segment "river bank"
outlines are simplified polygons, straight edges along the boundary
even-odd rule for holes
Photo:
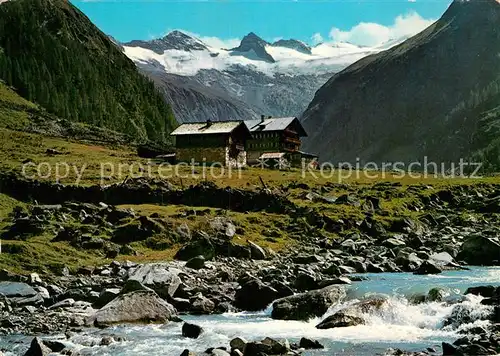
[[[473,268],[468,271],[448,271],[438,275],[416,276],[410,273],[368,274],[362,276],[364,280],[344,286],[346,294],[339,302],[330,306],[325,314],[305,321],[272,319],[272,305],[259,312],[229,312],[207,315],[179,315],[183,322],[171,322],[164,324],[113,326],[104,329],[86,328],[72,326],[51,335],[46,335],[41,339],[55,342],[46,344],[65,348],[65,354],[80,355],[181,355],[185,348],[198,355],[213,347],[223,347],[230,351],[230,342],[236,338],[253,341],[271,338],[280,342],[286,339],[292,345],[299,345],[302,338],[316,341],[325,348],[314,350],[296,350],[305,355],[362,355],[389,354],[393,348],[432,355],[444,355],[442,341],[451,344],[457,339],[464,343],[464,337],[473,341],[482,333],[495,334],[495,323],[492,319],[492,307],[482,304],[487,299],[470,293],[479,291],[481,285],[500,285],[500,268]],[[375,298],[386,299],[386,304],[378,310],[360,311],[357,315],[365,320],[358,325],[321,330],[315,327],[325,318],[356,305],[360,301]],[[14,334],[0,338],[0,349],[8,350],[7,355],[23,355],[29,347],[33,337]],[[182,336],[184,322],[202,327],[203,332],[195,339]],[[68,301],[51,310],[75,316],[76,302],[72,305]],[[96,312],[90,306],[79,315],[87,318]],[[39,314],[33,319],[42,321]]]

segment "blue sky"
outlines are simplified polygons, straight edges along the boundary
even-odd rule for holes
[[[398,26],[423,26],[414,22],[439,18],[449,5],[451,0],[372,0],[368,1],[336,0],[316,0],[246,1],[227,0],[223,1],[188,1],[184,0],[130,1],[73,0],[72,2],[77,6],[104,32],[123,42],[135,39],[151,39],[160,37],[174,29],[181,29],[208,38],[235,41],[252,31],[269,41],[279,38],[294,38],[311,43],[330,39],[332,33],[339,34],[339,39],[370,43],[373,39],[364,40],[363,36],[372,34],[366,32],[399,33]],[[394,24],[398,16],[404,23]],[[390,36],[377,33],[376,36]],[[393,28],[392,32],[385,30]],[[359,28],[360,22],[363,28]]]

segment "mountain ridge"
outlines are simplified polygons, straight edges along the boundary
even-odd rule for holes
[[[324,160],[355,162],[358,157],[364,161],[411,161],[428,156],[439,161],[451,161],[475,156],[475,152],[482,151],[476,137],[482,129],[479,124],[481,113],[495,108],[495,103],[485,105],[488,100],[474,97],[496,97],[496,81],[500,73],[500,62],[497,57],[500,52],[500,3],[489,1],[454,1],[438,21],[422,32],[389,50],[363,58],[335,75],[319,89],[301,119],[306,128],[312,133],[305,143],[306,149],[321,152]],[[482,94],[491,85],[490,93]]]
[[[312,48],[297,40],[280,40],[270,43],[250,32],[241,42],[239,46],[229,49],[211,47],[200,40],[187,34],[183,34],[193,39],[188,41],[200,43],[206,48],[202,49],[187,48],[187,50],[169,49],[154,52],[154,43],[144,44],[135,41],[133,47],[123,44],[124,53],[134,61],[141,71],[153,79],[166,95],[167,99],[172,105],[177,118],[181,122],[234,119],[244,120],[250,118],[258,117],[262,114],[276,116],[297,116],[301,115],[319,87],[333,74],[360,58],[380,49],[362,48],[351,44],[339,43],[335,46],[331,44],[321,44]],[[166,92],[169,86],[181,82],[183,89],[178,92],[179,98],[185,96],[189,99],[184,103]],[[200,98],[200,105],[196,105],[196,97]],[[180,48],[173,43],[170,48]],[[210,97],[216,99],[211,102]]]

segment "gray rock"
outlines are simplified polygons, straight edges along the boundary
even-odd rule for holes
[[[37,292],[29,285],[25,283],[15,282],[0,282],[0,294],[3,294],[7,298],[27,298],[36,296]]]
[[[215,218],[209,222],[210,227],[215,231],[221,235],[225,236],[226,238],[231,239],[236,233],[236,228],[232,221],[230,219],[223,217],[217,217]]]
[[[363,318],[363,314],[368,313],[381,308],[387,301],[384,299],[369,299],[354,304],[337,312],[323,320],[323,321],[315,327],[318,329],[328,329],[342,327],[347,327],[359,325],[365,323],[365,319]]]
[[[401,267],[404,271],[409,271],[413,272],[414,271],[421,265],[423,261],[414,253],[413,252],[409,253],[408,251],[400,251],[395,261],[397,265],[397,266]]]
[[[468,288],[464,294],[467,294],[480,295],[487,298],[490,298],[494,296],[497,289],[495,286],[491,285],[486,285],[488,286],[482,286],[472,287]],[[498,289],[500,292],[500,287]]]
[[[498,238],[494,239],[477,234],[467,237],[461,246],[457,258],[458,260],[462,260],[471,265],[496,265],[500,260],[500,243]]]
[[[313,275],[304,272],[300,272],[297,276],[294,281],[294,286],[297,290],[302,291],[308,291],[316,289],[320,288],[319,287],[318,283]]]
[[[176,232],[180,235],[179,236],[185,240],[189,240],[191,237],[191,232],[189,227],[187,224],[183,223],[176,228]]]
[[[58,341],[52,340],[43,340],[43,344],[49,348],[52,352],[59,353],[66,348],[66,345],[63,343]]]
[[[43,298],[38,294],[34,288],[25,283],[15,282],[0,282],[0,295],[4,295],[8,299],[11,304],[16,306],[35,305],[39,305],[43,303]]]
[[[49,307],[49,309],[54,310],[54,309],[70,307],[74,305],[75,304],[75,300],[71,298],[69,298],[56,303]]]
[[[132,280],[130,279],[125,282],[125,283],[121,291],[121,294],[124,294],[135,291],[153,291],[152,289],[145,286],[140,282],[136,280]]]
[[[233,339],[230,342],[230,346],[232,349],[236,349],[242,351],[244,351],[247,342],[245,339],[238,337]]]
[[[428,293],[425,299],[426,301],[431,302],[439,302],[443,301],[446,296],[446,292],[443,289],[439,288],[432,288]]]
[[[382,245],[392,249],[393,248],[401,247],[406,245],[404,241],[401,240],[396,238],[389,238],[382,243]]]
[[[244,356],[253,356],[270,355],[272,349],[270,345],[264,344],[260,342],[251,342],[247,343],[243,352]]]
[[[308,320],[315,317],[319,317],[325,314],[329,307],[340,302],[346,295],[345,289],[341,286],[336,285],[321,289],[291,296],[277,300],[273,304],[272,318],[282,320]]]
[[[115,342],[114,341],[113,337],[112,337],[108,335],[102,338],[99,344],[101,346],[108,346]]]
[[[42,282],[41,278],[40,277],[37,273],[31,273],[29,277],[29,283],[33,285],[34,284],[41,284]]]
[[[145,286],[150,288],[157,292],[159,296],[166,299],[173,296],[181,283],[177,270],[169,269],[168,266],[161,264],[144,264],[129,272],[129,280],[134,280],[139,282]]]
[[[220,349],[214,349],[211,351],[211,355],[214,356],[230,356],[230,355],[227,351]]]
[[[44,299],[48,299],[50,298],[50,294],[48,290],[44,287],[40,286],[37,286],[34,288],[40,296]]]
[[[97,308],[101,308],[110,302],[114,299],[120,294],[121,290],[117,288],[107,288],[102,290],[98,297],[98,300],[94,303],[94,307]]]
[[[35,337],[32,341],[28,350],[24,355],[25,356],[47,356],[53,351],[45,345],[44,344],[42,340],[37,337]]]
[[[191,310],[190,310],[192,314],[204,315],[205,314],[210,314],[214,311],[215,307],[215,303],[209,299],[205,297],[200,293],[197,294],[197,295],[190,300],[191,304]]]
[[[234,303],[235,306],[240,309],[250,311],[257,311],[265,309],[268,305],[278,298],[278,291],[271,287],[256,279],[251,279],[251,280],[243,284],[241,288],[236,291]]]
[[[172,319],[176,314],[175,308],[164,300],[160,299],[156,293],[148,291],[137,291],[121,295],[96,312],[92,319],[97,326],[105,326],[123,323],[137,323],[158,322],[165,323]]]
[[[418,275],[437,274],[441,273],[442,271],[433,261],[427,260],[422,263],[414,272],[414,274]]]
[[[316,349],[324,349],[324,346],[321,344],[316,340],[305,338],[304,337],[300,339],[299,343],[299,347],[305,349],[305,350]]]
[[[436,253],[432,254],[429,256],[429,260],[433,261],[437,266],[444,266],[454,262],[454,258],[447,252],[442,252],[440,253]]]
[[[290,347],[288,343],[289,342],[281,342],[271,338],[267,337],[261,341],[261,343],[270,347],[270,354],[275,355],[281,355],[285,354],[289,351]]]
[[[197,339],[202,332],[203,332],[203,328],[197,325],[185,322],[182,327],[182,336],[188,338]]]
[[[263,248],[256,244],[250,241],[248,241],[249,246],[251,251],[251,258],[255,260],[264,260],[267,258],[267,254]]]
[[[199,256],[194,257],[187,261],[186,266],[188,268],[194,269],[196,270],[201,269],[205,267],[205,259],[203,255],[199,255]]]

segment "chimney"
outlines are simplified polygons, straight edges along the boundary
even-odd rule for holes
[[[207,127],[210,127],[212,123],[212,122],[209,118],[206,122]]]
[[[261,122],[264,122],[265,120],[265,115],[261,115]]]

